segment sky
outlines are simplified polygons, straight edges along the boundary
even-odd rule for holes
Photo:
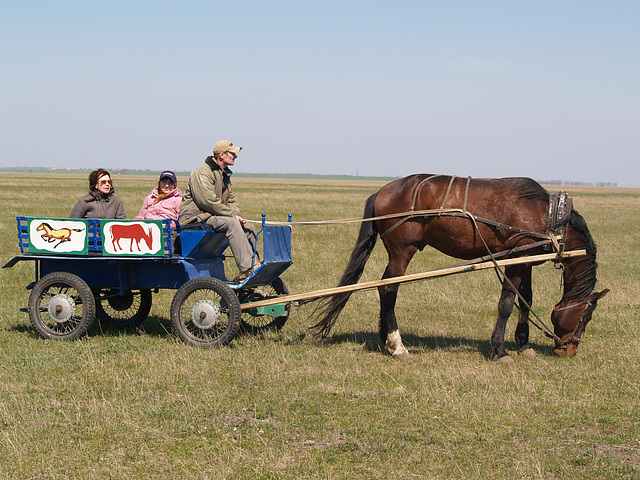
[[[233,171],[244,173],[299,173],[395,177],[416,173],[447,174],[478,177],[524,176],[538,179],[640,186],[640,0],[548,0],[296,1],[135,1],[3,1],[0,30],[0,167],[32,167],[137,169],[189,171],[201,164],[217,140],[226,139],[242,147]]]

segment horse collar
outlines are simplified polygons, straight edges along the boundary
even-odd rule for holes
[[[570,215],[573,207],[572,199],[568,197],[568,193],[565,191],[561,191],[558,193],[549,194],[549,206],[547,224],[547,232],[551,232],[559,236],[564,239],[566,235],[566,222]]]

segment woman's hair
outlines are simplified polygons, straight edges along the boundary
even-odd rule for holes
[[[89,176],[89,185],[90,193],[94,198],[96,195],[101,196],[97,191],[97,185],[98,181],[102,176],[106,175],[111,178],[110,173],[106,169],[100,168],[99,169],[92,171]],[[108,195],[114,194],[115,189],[112,183],[111,189]]]

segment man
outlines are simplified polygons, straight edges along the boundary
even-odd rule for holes
[[[248,223],[240,214],[240,209],[232,192],[230,177],[233,173],[228,167],[234,165],[237,154],[243,149],[226,140],[219,140],[213,148],[213,156],[208,156],[203,164],[192,171],[180,207],[180,214],[189,213],[198,215],[204,220],[207,226],[225,234],[228,240],[240,273],[232,282],[241,283],[251,274],[255,263],[253,255],[255,249],[256,231],[252,224]],[[188,224],[200,220],[194,215],[185,215],[180,217],[179,221],[182,228],[189,228]]]

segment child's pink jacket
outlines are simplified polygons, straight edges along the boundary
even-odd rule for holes
[[[177,220],[179,215],[181,200],[182,200],[181,191],[179,188],[174,189],[169,195],[155,204],[153,203],[158,195],[158,190],[156,186],[150,195],[149,195],[144,199],[142,208],[139,213],[135,218],[138,219],[168,219]]]

